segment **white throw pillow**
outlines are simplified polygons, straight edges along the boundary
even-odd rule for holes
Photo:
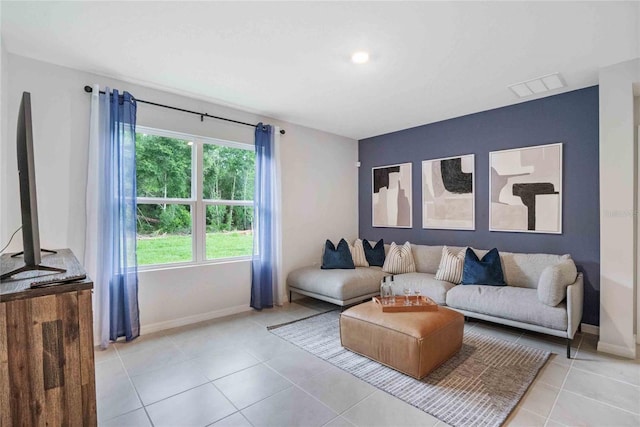
[[[459,284],[462,280],[464,261],[466,252],[466,248],[461,250],[456,254],[452,253],[450,249],[445,245],[442,250],[442,254],[439,266],[435,276],[435,279],[449,282],[455,284]]]
[[[540,276],[537,289],[538,297],[540,301],[547,305],[555,307],[566,298],[566,290],[567,286],[575,282],[577,274],[577,270],[574,262],[571,258],[545,268]]]
[[[353,245],[349,244],[349,247],[355,267],[370,267],[368,262],[364,251],[363,242],[361,239],[356,239]]]
[[[415,264],[411,249],[411,244],[407,241],[404,245],[400,246],[396,245],[394,241],[390,247],[383,266],[383,271],[393,274],[411,273],[416,271]]]

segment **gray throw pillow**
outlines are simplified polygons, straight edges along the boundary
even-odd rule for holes
[[[567,286],[575,282],[577,274],[577,270],[575,264],[572,259],[567,259],[544,269],[539,279],[537,290],[539,300],[545,304],[551,306],[556,306],[565,299]]]

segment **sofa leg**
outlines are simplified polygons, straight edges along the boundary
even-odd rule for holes
[[[567,359],[570,359],[571,357],[571,339],[567,338],[567,356],[566,354]]]
[[[293,302],[292,301],[292,291],[289,291],[289,303]]]

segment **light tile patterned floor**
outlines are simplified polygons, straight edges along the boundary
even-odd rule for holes
[[[336,307],[313,299],[305,299],[281,308],[250,312],[140,337],[132,343],[119,343],[104,351],[96,351],[96,376],[99,424],[106,426],[328,426],[445,426],[442,422],[269,333],[264,326],[303,318]],[[506,423],[511,426],[640,426],[640,362],[609,356],[596,352],[597,337],[583,334],[573,341],[572,359],[565,359],[565,342],[551,337],[488,323],[471,321],[465,327],[504,339],[549,350],[554,354]]]

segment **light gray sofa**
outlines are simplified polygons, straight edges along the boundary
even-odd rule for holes
[[[443,246],[412,245],[412,252],[416,266],[416,272],[394,275],[392,285],[395,294],[402,295],[403,288],[408,284],[411,289],[420,289],[422,295],[430,297],[437,303],[459,311],[466,316],[561,337],[567,339],[567,357],[570,357],[570,344],[579,326],[582,317],[583,299],[583,277],[581,273],[577,274],[574,281],[568,285],[560,303],[554,306],[543,303],[538,294],[538,286],[541,280],[549,280],[549,275],[543,273],[547,267],[568,261],[573,264],[568,255],[510,253],[500,252],[505,281],[508,286],[499,287],[480,285],[457,285],[435,279],[441,256]],[[379,267],[360,267],[350,270],[322,270],[318,267],[308,267],[292,271],[286,279],[290,293],[302,294],[343,306],[354,304],[379,294],[381,280],[388,275]],[[478,256],[482,256],[488,251],[475,249]],[[464,248],[449,247],[454,253]],[[563,284],[558,284],[560,291],[564,292]]]

